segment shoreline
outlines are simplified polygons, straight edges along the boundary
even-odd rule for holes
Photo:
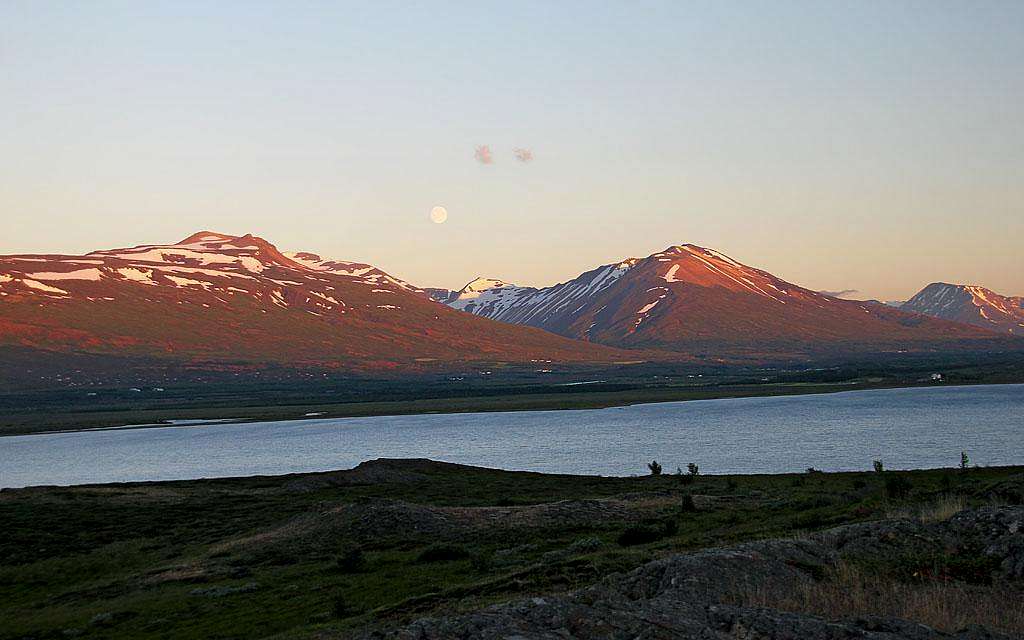
[[[243,407],[184,408],[173,418],[156,418],[143,422],[125,423],[111,419],[110,423],[91,426],[69,426],[65,428],[27,425],[0,426],[0,438],[7,437],[140,429],[194,427],[271,422],[315,421],[332,419],[442,414],[511,413],[530,411],[555,411],[594,410],[650,404],[712,400],[814,395],[849,392],[893,389],[946,388],[1024,384],[1020,382],[966,382],[860,383],[853,380],[834,383],[785,383],[749,385],[717,385],[705,387],[660,387],[608,392],[546,393],[450,398],[427,398],[397,401],[380,401],[294,406],[259,406],[247,416],[239,416],[245,411]],[[211,415],[219,412],[233,415]]]
[[[826,398],[818,394],[761,396],[674,403],[670,406],[651,403],[587,414],[578,409],[527,414],[440,414],[364,419],[329,418],[271,423],[167,425],[203,429],[195,432],[168,429],[124,435],[59,432],[33,439],[0,440],[0,449],[13,457],[0,476],[4,487],[192,480],[200,478],[264,477],[286,474],[319,473],[354,467],[377,458],[436,458],[452,464],[473,465],[497,470],[622,477],[643,473],[643,460],[658,459],[670,470],[689,460],[700,461],[706,472],[732,474],[796,473],[809,468],[829,472],[855,472],[868,462],[850,466],[849,458],[866,461],[884,458],[888,469],[906,471],[947,467],[959,460],[960,451],[967,449],[976,465],[1024,465],[1014,449],[1019,439],[1012,416],[1019,411],[1024,384],[841,390]],[[973,436],[969,424],[980,415],[990,417],[993,430],[988,436]],[[917,455],[906,446],[922,436],[934,444],[930,455]],[[201,443],[203,454],[184,457],[176,453]],[[565,454],[568,442],[575,442],[590,455]],[[94,457],[90,463],[61,465],[87,452]],[[804,442],[803,455],[790,455],[793,442]],[[835,442],[845,442],[844,456],[835,456]],[[862,423],[865,410],[873,417]]]

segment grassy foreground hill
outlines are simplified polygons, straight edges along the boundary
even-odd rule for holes
[[[526,599],[527,607],[582,606],[577,591],[599,583],[606,589],[672,561],[699,562],[718,556],[683,553],[781,537],[805,546],[801,556],[785,556],[769,579],[782,571],[789,587],[766,592],[742,581],[711,585],[725,611],[797,611],[805,620],[852,619],[863,613],[909,619],[951,632],[973,622],[1009,634],[1024,634],[1024,616],[1020,611],[1024,549],[1018,521],[1024,497],[1024,468],[739,476],[676,475],[667,468],[661,477],[605,478],[498,471],[420,460],[377,460],[346,471],[272,477],[0,490],[0,638],[331,638],[390,632],[425,616],[457,616],[400,637],[448,637],[461,634],[472,612],[496,603]],[[973,528],[991,533],[994,521],[1006,526],[999,543],[976,541]],[[808,557],[808,546],[827,542],[828,550]],[[728,558],[775,556],[762,550]],[[825,535],[814,533],[854,523],[874,523],[836,529]],[[902,623],[886,622],[899,638]],[[614,637],[576,631],[574,637]],[[741,574],[747,565],[728,560]]]

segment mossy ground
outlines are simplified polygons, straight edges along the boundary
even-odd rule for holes
[[[701,476],[689,484],[675,476],[618,478],[543,475],[418,462],[410,466],[410,474],[363,484],[332,474],[0,491],[0,638],[36,637],[237,638],[300,636],[392,623],[435,613],[462,610],[526,595],[564,591],[593,583],[609,573],[625,571],[664,554],[755,539],[796,535],[845,523],[881,518],[895,509],[914,509],[956,496],[968,505],[992,501],[992,489],[1020,482],[1022,467],[875,473],[817,473],[747,476]],[[442,540],[409,526],[370,536],[333,528],[328,535],[308,533],[333,510],[386,500],[388,505],[421,505],[463,517],[452,521]],[[569,500],[614,500],[619,507],[637,504],[636,517],[536,520],[536,525],[505,529],[465,524],[477,509],[493,515],[498,505],[530,518],[532,506]],[[910,481],[909,494],[897,501],[886,495],[885,480],[898,475]],[[294,540],[267,536],[297,521]],[[694,495],[697,512],[681,509],[683,493]],[[632,528],[656,533],[636,540],[623,533]],[[396,462],[388,469],[401,471],[406,463]],[[358,549],[360,561],[351,562],[352,549]]]

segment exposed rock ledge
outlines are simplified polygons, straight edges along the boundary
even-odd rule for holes
[[[530,598],[459,615],[419,620],[399,629],[377,631],[363,637],[396,640],[473,639],[517,640],[554,639],[650,640],[676,638],[765,640],[918,639],[956,638],[966,640],[1010,638],[976,626],[948,634],[911,622],[890,618],[860,617],[831,621],[809,615],[731,605],[728,596],[743,584],[770,590],[788,590],[813,581],[822,570],[840,560],[867,556],[882,560],[924,550],[972,549],[992,559],[993,579],[1018,590],[1024,577],[1024,507],[989,507],[961,512],[946,522],[925,524],[904,519],[843,526],[802,539],[762,541],[724,549],[713,549],[656,560],[624,575],[611,575],[599,584],[570,594]]]

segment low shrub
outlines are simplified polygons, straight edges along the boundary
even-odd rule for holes
[[[640,525],[628,527],[618,536],[617,543],[621,546],[633,546],[655,542],[663,538],[672,536],[678,533],[678,522],[673,519],[668,519],[660,523],[651,522]]]
[[[944,473],[941,478],[940,485],[944,491],[948,492],[951,491],[953,483],[951,477],[949,473]]]
[[[680,506],[680,510],[685,513],[690,513],[695,512],[698,510],[696,505],[691,494],[687,493],[682,496]]]
[[[600,538],[594,537],[588,537],[576,540],[568,548],[571,553],[588,553],[596,550],[602,547],[604,543]]]
[[[352,608],[343,595],[338,595],[331,599],[331,614],[336,618],[345,618],[354,614]]]
[[[813,510],[800,513],[793,519],[793,525],[799,529],[819,529],[831,523],[830,515],[820,510]]]
[[[355,547],[343,550],[335,560],[335,569],[341,573],[357,573],[365,570],[365,558],[361,549]]]
[[[665,521],[663,525],[663,533],[664,537],[670,537],[678,534],[679,526],[677,521],[673,519],[670,519]]]
[[[907,497],[910,493],[913,487],[911,481],[904,476],[890,476],[885,480],[885,484],[884,488],[886,496],[891,499],[901,499]]]
[[[445,562],[465,559],[471,556],[468,550],[461,546],[448,544],[439,543],[431,545],[420,552],[416,560],[419,563],[424,563]]]
[[[649,526],[633,526],[625,529],[618,537],[617,542],[619,545],[625,547],[651,543],[657,541],[663,537],[662,531],[655,527]]]
[[[476,571],[482,573],[487,573],[492,571],[495,563],[492,555],[485,553],[479,553],[471,555],[470,559],[470,566]]]

